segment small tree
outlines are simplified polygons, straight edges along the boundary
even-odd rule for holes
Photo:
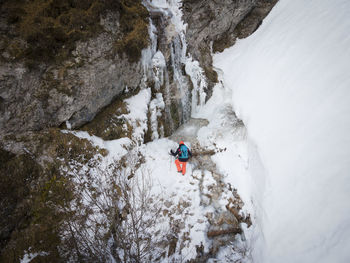
[[[119,209],[117,215],[116,213],[112,231],[114,244],[112,249],[117,252],[113,253],[117,260],[125,262],[153,262],[167,254],[164,252],[169,244],[168,238],[169,232],[169,227],[162,213],[162,198],[158,195],[152,193],[153,184],[149,171],[141,170],[141,172],[137,173],[132,178],[125,176],[117,176],[117,188],[120,194],[119,205]]]
[[[160,194],[154,194],[151,172],[142,168],[142,162],[143,156],[136,150],[131,150],[124,157],[105,166],[95,164],[87,169],[81,166],[77,166],[69,171],[75,182],[75,194],[74,199],[69,206],[64,208],[66,214],[72,215],[64,223],[61,237],[63,241],[60,250],[70,261],[81,261],[107,262],[113,259],[118,262],[154,262],[166,256],[170,241],[169,219],[162,212],[164,205]]]

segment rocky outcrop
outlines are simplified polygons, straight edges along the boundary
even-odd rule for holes
[[[129,63],[127,59],[121,59],[117,56],[112,56],[113,46],[113,39],[107,32],[87,42],[79,42],[72,58],[59,65],[50,66],[43,70],[36,72],[31,72],[21,64],[6,64],[0,66],[1,96],[2,100],[1,133],[23,132],[29,130],[39,130],[51,126],[58,126],[67,121],[71,124],[73,128],[92,120],[96,114],[105,106],[111,103],[114,98],[122,92],[125,87],[137,87],[140,83],[142,76],[142,69],[140,63]]]
[[[213,41],[213,52],[222,52],[226,48],[231,46],[235,44],[236,39],[242,39],[247,37],[256,31],[261,24],[264,18],[266,17],[278,0],[258,0],[250,11],[246,15],[235,27],[230,29],[222,34],[217,38]]]
[[[98,111],[110,103],[127,87],[131,89],[139,86],[143,75],[142,65],[140,61],[141,50],[149,43],[147,17],[147,10],[137,1],[131,2],[127,0],[119,1],[114,4],[104,1],[51,1],[46,4],[39,1],[33,1],[29,4],[6,1],[1,6],[0,29],[2,33],[0,44],[0,128],[0,135],[8,134],[59,126],[68,121],[73,128],[92,120]],[[33,11],[37,8],[38,12]]]
[[[141,5],[141,1],[129,0],[114,1],[106,0],[12,1],[0,1],[0,185],[1,208],[0,213],[0,262],[20,261],[26,252],[48,251],[48,262],[66,261],[63,257],[69,254],[72,244],[67,245],[67,252],[58,253],[57,247],[68,240],[62,239],[61,224],[72,221],[72,215],[66,211],[71,201],[77,199],[74,179],[67,175],[72,163],[92,166],[96,165],[95,157],[100,154],[106,155],[106,150],[98,151],[96,147],[87,141],[61,131],[60,127],[66,126],[74,128],[94,119],[97,114],[123,94],[137,90],[143,81],[144,70],[141,60],[141,51],[149,45],[147,10]]]
[[[236,38],[242,38],[246,37],[255,31],[262,21],[272,8],[277,1],[261,0],[225,0],[220,2],[203,0],[183,0],[183,9],[184,19],[188,26],[186,36],[189,51],[200,63],[208,79],[208,89],[207,91],[210,95],[212,86],[217,80],[217,74],[212,68],[212,51],[217,52],[222,52],[224,48],[231,46],[235,43]]]
[[[253,0],[238,1],[234,0],[230,0],[220,1],[220,3],[213,1],[201,1],[199,0],[195,1],[185,0],[183,3],[183,8],[184,18],[188,26],[186,37],[188,41],[188,46],[195,58],[199,60],[202,58],[201,52],[208,48],[210,49],[210,43],[221,37],[221,35],[230,31],[233,32],[235,27],[250,11],[254,7],[255,1]]]
[[[29,132],[21,136],[12,136],[12,142],[8,139],[6,147],[20,154],[16,155],[0,148],[0,198],[1,202],[0,215],[0,262],[16,262],[23,258],[26,251],[34,253],[39,251],[45,251],[45,262],[69,261],[63,258],[65,253],[59,253],[57,248],[66,242],[62,236],[60,229],[64,222],[71,222],[77,214],[67,212],[70,202],[77,198],[75,192],[76,184],[67,174],[72,160],[77,164],[92,166],[97,155],[105,156],[107,151],[97,148],[85,139],[78,138],[72,134],[62,132],[58,129],[49,129],[42,132]],[[72,247],[67,247],[69,252]]]

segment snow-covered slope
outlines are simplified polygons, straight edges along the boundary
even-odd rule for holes
[[[215,65],[224,70],[225,84],[233,90],[233,105],[237,115],[245,122],[252,144],[256,146],[265,169],[263,180],[256,174],[254,179],[264,183],[257,185],[258,192],[255,197],[262,222],[263,241],[257,242],[255,250],[255,262],[350,262],[350,81],[350,2],[346,0],[280,0],[257,32],[248,38],[240,41],[233,47],[215,56]],[[250,165],[254,166],[258,159],[251,156]]]

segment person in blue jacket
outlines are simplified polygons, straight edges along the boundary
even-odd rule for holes
[[[183,141],[180,141],[179,146],[175,152],[174,153],[172,149],[170,152],[174,157],[177,157],[175,161],[175,162],[177,169],[178,172],[183,174],[184,176],[186,172],[186,164],[189,158],[192,157],[192,154],[189,148],[185,145]]]

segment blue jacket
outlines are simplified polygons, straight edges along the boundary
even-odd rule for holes
[[[179,145],[179,146],[175,152],[172,152],[172,155],[176,157],[177,155],[179,160],[179,161],[184,162],[188,161],[189,157],[192,157],[192,154],[190,150],[186,145],[183,144]],[[186,158],[182,156],[181,146],[185,146],[186,147],[188,152],[188,156]]]

